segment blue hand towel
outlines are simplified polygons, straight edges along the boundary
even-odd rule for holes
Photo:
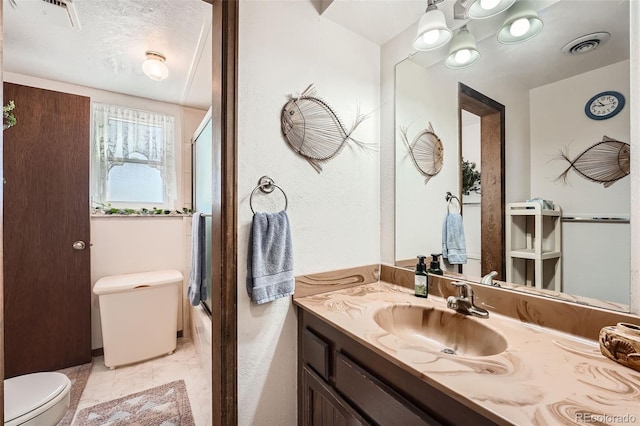
[[[443,224],[442,249],[442,257],[448,260],[449,264],[466,264],[467,260],[466,249],[466,245],[463,224],[462,215],[459,213],[448,213]]]
[[[247,266],[247,280],[246,284],[248,293],[253,301],[257,304],[262,304],[280,298],[293,295],[295,283],[293,272],[293,254],[289,219],[285,211],[275,213],[258,212],[254,214],[249,243]]]
[[[205,250],[205,218],[197,212],[192,215],[192,222],[191,259],[189,285],[187,294],[191,305],[198,306],[201,300],[207,299],[207,291],[205,279],[205,264],[204,260]]]

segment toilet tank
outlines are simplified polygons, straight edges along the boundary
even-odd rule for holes
[[[105,365],[111,368],[144,360],[171,353],[175,350],[177,335],[177,320],[180,290],[183,277],[179,270],[161,270],[147,272],[109,276],[99,279],[94,286],[93,292],[98,296],[99,301]]]

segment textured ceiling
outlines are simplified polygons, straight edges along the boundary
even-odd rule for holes
[[[41,0],[3,0],[4,55],[3,66],[5,71],[23,74],[203,109],[208,109],[211,103],[211,5],[201,0],[74,0],[73,4],[81,25],[80,29],[72,27],[69,20]],[[152,81],[143,74],[141,66],[147,50],[158,51],[165,55],[170,74],[166,81]]]
[[[211,5],[201,0],[73,0],[81,28],[73,28],[64,13],[42,13],[45,3],[41,0],[4,0],[4,70],[64,82],[204,109],[211,105]],[[458,72],[461,76],[467,73],[488,72],[497,77],[514,68],[519,69],[522,84],[532,87],[628,58],[629,49],[628,2],[620,0],[532,0],[546,24],[541,34],[521,45],[505,46],[495,40],[495,32],[505,17],[504,13],[493,18],[469,22],[469,28],[479,41],[482,57],[476,65]],[[413,32],[417,21],[424,11],[427,0],[324,0],[321,15],[381,45],[401,33]],[[612,38],[593,53],[576,57],[557,55],[562,46],[574,38],[593,31],[610,31]],[[159,51],[166,56],[170,74],[166,80],[159,82],[150,80],[142,73],[141,65],[146,50]],[[439,63],[448,52],[443,48],[433,52],[417,52],[411,59],[425,67]],[[453,0],[445,0],[437,6],[445,13],[450,28],[460,28],[466,21],[453,19]],[[547,56],[555,54],[554,62],[547,62]]]

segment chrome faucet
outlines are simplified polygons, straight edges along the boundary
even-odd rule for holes
[[[500,287],[500,284],[493,281],[493,277],[497,276],[499,272],[495,271],[491,271],[491,272],[482,277],[481,282],[483,284],[491,285],[493,286]]]
[[[482,318],[488,318],[489,314],[487,310],[478,307],[474,305],[474,296],[472,287],[468,284],[463,282],[454,282],[450,283],[459,288],[460,293],[460,297],[449,296],[447,300],[447,307],[461,313],[468,315],[470,314]]]

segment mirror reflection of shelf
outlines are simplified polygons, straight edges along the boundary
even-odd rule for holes
[[[557,205],[552,209],[543,209],[541,204],[536,202],[507,203],[506,212],[506,264],[507,281],[513,283],[519,283],[539,289],[546,288],[560,292],[562,288],[561,279],[562,256],[561,251],[561,210]]]

